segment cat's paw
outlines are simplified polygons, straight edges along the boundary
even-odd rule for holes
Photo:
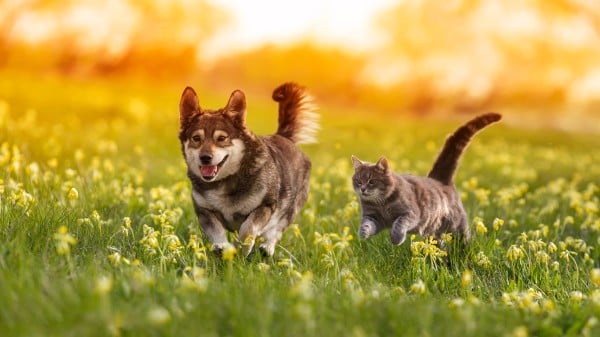
[[[366,221],[360,224],[358,235],[359,234],[359,239],[366,239],[371,236],[375,234],[376,234],[377,230],[376,229],[376,225],[371,221]]]
[[[391,233],[391,238],[392,244],[397,245],[401,245],[406,239],[406,231],[399,228],[392,228]]]

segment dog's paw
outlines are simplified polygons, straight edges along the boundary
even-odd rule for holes
[[[272,245],[265,243],[264,243],[259,246],[259,250],[262,256],[266,258],[266,257],[270,257],[274,255],[275,247],[274,243],[273,245]]]
[[[213,254],[217,257],[222,258],[229,255],[235,255],[237,251],[237,249],[231,244],[227,242],[223,243],[216,243],[212,244],[211,250]]]

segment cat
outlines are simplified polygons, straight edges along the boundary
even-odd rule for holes
[[[496,113],[488,113],[476,117],[459,128],[448,137],[431,170],[427,177],[416,176],[408,174],[396,174],[390,168],[386,158],[382,157],[374,164],[364,162],[352,155],[352,160],[355,171],[352,178],[353,187],[360,199],[362,215],[358,234],[361,239],[366,239],[380,232],[386,228],[390,228],[391,241],[395,245],[401,245],[406,239],[407,233],[417,233],[423,236],[433,236],[440,241],[443,233],[456,233],[462,236],[463,242],[467,242],[470,238],[467,216],[453,181],[454,176],[460,159],[471,138],[480,130],[490,124],[500,120],[502,116]]]

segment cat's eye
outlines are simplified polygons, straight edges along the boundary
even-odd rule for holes
[[[373,186],[374,185],[374,181],[370,180],[369,179],[368,184],[369,186]]]

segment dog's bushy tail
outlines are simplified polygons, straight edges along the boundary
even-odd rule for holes
[[[318,121],[319,117],[316,111],[317,106],[314,104],[312,96],[301,86],[295,83],[284,83],[275,89],[272,95],[273,100],[279,103],[279,126],[276,134],[287,138],[298,144],[316,143],[316,133],[319,129],[319,125]]]
[[[488,113],[476,117],[459,128],[452,134],[447,139],[431,170],[427,176],[448,185],[452,184],[455,172],[461,157],[464,151],[468,145],[472,137],[480,130],[488,125],[501,119],[501,115],[497,113]]]

